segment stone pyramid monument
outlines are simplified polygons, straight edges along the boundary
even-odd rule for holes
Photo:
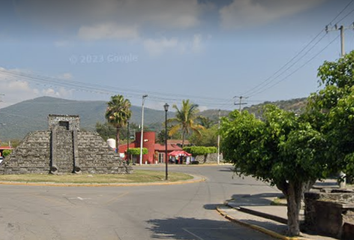
[[[4,160],[0,166],[0,174],[16,174],[39,173],[66,174],[66,173],[117,174],[131,173],[132,169],[118,154],[114,152],[102,138],[95,132],[84,131],[80,130],[80,121],[79,116],[73,115],[48,115],[49,130],[32,132],[28,134],[14,151]]]

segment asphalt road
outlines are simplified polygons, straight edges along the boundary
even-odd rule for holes
[[[231,166],[170,166],[168,171],[177,171],[206,176],[206,181],[197,183],[176,185],[116,187],[70,187],[36,186],[22,186],[0,185],[0,240],[43,239],[86,239],[102,240],[109,239],[132,240],[158,239],[209,240],[223,239],[227,240],[256,239],[268,240],[272,238],[261,233],[228,221],[217,213],[215,206],[222,203],[235,194],[248,194],[277,192],[277,190],[251,178],[232,177]],[[155,167],[147,166],[138,166],[137,168],[164,170],[164,165]]]

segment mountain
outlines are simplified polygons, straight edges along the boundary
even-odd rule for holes
[[[47,118],[49,114],[80,115],[81,128],[87,130],[94,131],[97,122],[106,122],[104,116],[107,105],[106,101],[79,101],[48,97],[40,97],[35,99],[25,101],[0,109],[0,140],[5,141],[16,139],[22,139],[28,133],[32,131],[43,130],[48,129]],[[303,110],[306,104],[306,98],[288,100],[273,102],[267,102],[249,107],[243,108],[259,117],[262,105],[269,104],[274,104],[285,110],[292,111],[299,113]],[[144,107],[144,126],[153,131],[159,131],[164,128],[165,111],[151,109]],[[132,116],[130,122],[139,125],[141,124],[141,107],[135,106],[131,106]],[[199,113],[204,116],[217,123],[219,114],[218,110],[207,110]],[[230,111],[224,110],[220,110],[220,116],[227,116]],[[168,111],[168,118],[174,117],[174,112]]]
[[[268,104],[272,104],[275,105],[281,109],[288,111],[291,111],[299,114],[303,112],[305,109],[307,102],[307,98],[296,98],[298,99],[284,100],[272,102],[266,102],[248,107],[243,108],[243,110],[245,110],[251,113],[255,114],[255,116],[259,118],[261,115],[261,110],[264,106]]]
[[[28,133],[32,131],[43,130],[49,129],[48,128],[47,118],[49,114],[76,115],[80,115],[80,125],[82,129],[93,131],[97,122],[101,122],[102,123],[106,121],[104,116],[107,105],[106,101],[82,101],[68,100],[50,97],[40,97],[35,99],[25,101],[0,109],[0,138],[2,141],[6,141],[14,139],[21,139]],[[147,108],[144,108],[144,126],[157,125],[152,129],[156,129],[164,121],[165,113],[166,112]],[[131,106],[132,117],[130,122],[139,125],[141,122],[141,107]],[[169,117],[173,116],[173,113],[169,112]]]

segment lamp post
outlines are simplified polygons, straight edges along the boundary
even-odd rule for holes
[[[128,166],[130,162],[129,151],[129,146],[130,142],[129,144],[130,136],[129,125],[129,121],[127,121],[127,160]]]
[[[164,106],[165,114],[165,179],[167,182],[168,178],[168,158],[167,153],[168,155],[167,150],[167,135],[168,137],[167,132],[167,114],[169,106],[166,102]]]
[[[142,152],[143,146],[143,135],[144,119],[144,106],[145,98],[149,96],[147,95],[143,95],[142,98],[142,117],[141,130],[141,134],[140,149],[140,159],[139,164],[142,165],[142,160],[143,156]]]

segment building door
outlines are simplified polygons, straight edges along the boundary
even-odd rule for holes
[[[165,153],[161,152],[160,151],[158,157],[159,163],[164,163],[165,155]]]

